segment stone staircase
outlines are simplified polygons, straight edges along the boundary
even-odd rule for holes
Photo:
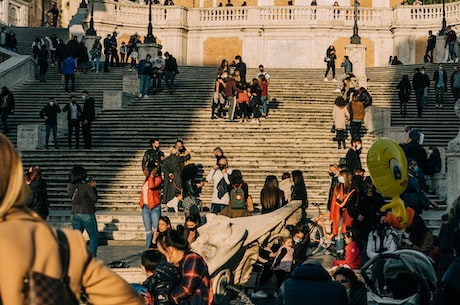
[[[18,43],[18,53],[25,55],[32,55],[32,50],[31,46],[34,40],[38,37],[44,38],[45,36],[49,36],[54,33],[56,36],[64,41],[66,44],[70,38],[69,32],[67,28],[62,28],[40,27],[8,27],[7,31],[8,30],[13,30],[16,36]]]
[[[133,99],[123,110],[102,110],[102,97],[105,90],[121,90],[123,73],[136,73],[124,68],[113,68],[110,73],[88,74],[76,73],[76,91],[88,90],[95,99],[98,110],[98,117],[93,126],[94,150],[68,150],[65,134],[59,138],[61,150],[43,149],[22,152],[25,167],[38,164],[44,169],[44,176],[48,183],[48,192],[53,211],[50,220],[53,225],[68,226],[70,203],[65,191],[69,173],[73,165],[83,165],[98,182],[99,204],[98,220],[100,231],[105,232],[108,239],[143,239],[144,235],[138,205],[140,187],[144,178],[140,166],[142,156],[151,137],[160,137],[164,152],[178,138],[183,138],[188,149],[192,151],[192,162],[203,165],[206,174],[214,162],[211,150],[216,146],[222,147],[229,160],[230,167],[241,169],[256,203],[266,175],[273,174],[280,177],[283,172],[298,169],[303,170],[308,190],[310,202],[326,202],[329,183],[327,172],[328,165],[337,161],[346,154],[346,150],[337,150],[329,131],[332,124],[331,109],[336,96],[336,83],[322,81],[324,70],[281,70],[269,71],[272,77],[270,88],[271,101],[269,118],[257,124],[210,120],[210,107],[216,67],[181,67],[174,94],[170,95],[163,92],[144,100]],[[402,118],[398,118],[398,103],[396,85],[402,74],[412,74],[413,66],[374,68],[368,70],[369,88],[374,98],[374,107],[392,107],[392,122],[412,125],[425,131],[439,121],[450,122],[449,129],[458,130],[458,123],[451,107],[445,107],[443,116],[439,119],[436,113],[431,113],[421,119],[414,117],[410,123],[402,123]],[[7,135],[15,142],[16,124],[41,123],[38,113],[50,95],[55,96],[61,106],[68,101],[69,95],[64,94],[63,86],[55,68],[50,68],[46,84],[31,80],[14,90],[17,101],[16,113],[11,119],[12,132]],[[437,128],[430,133],[426,143],[445,147],[449,138],[440,136],[450,130]],[[209,206],[212,188],[208,185],[203,188],[201,196],[203,206]],[[364,137],[362,160],[364,164],[367,151],[375,137],[368,134]],[[167,212],[175,224],[181,222],[182,217]],[[409,105],[409,112],[416,108],[414,103]],[[256,70],[250,70],[248,75],[255,75]],[[312,208],[311,213],[317,212],[316,208]]]

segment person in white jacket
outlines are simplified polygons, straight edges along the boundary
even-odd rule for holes
[[[391,230],[389,226],[384,223],[378,225],[376,229],[371,232],[368,237],[366,252],[370,260],[381,253],[391,253],[397,250],[396,233]],[[377,279],[379,289],[382,289],[384,284],[383,274],[383,269],[385,260],[376,260],[372,268],[372,275],[371,279],[374,284]]]
[[[229,175],[231,174],[231,170],[228,169],[228,164],[227,159],[224,157],[219,159],[218,164],[218,168],[212,168],[207,177],[206,182],[213,181],[213,191],[211,208],[211,212],[217,214],[223,210],[229,203],[229,195],[227,191],[220,199],[218,193],[218,187],[220,180],[224,179],[227,185],[230,185]]]

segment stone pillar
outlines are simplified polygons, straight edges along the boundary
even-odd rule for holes
[[[353,73],[358,79],[361,86],[367,88],[367,78],[365,69],[366,65],[365,58],[366,46],[361,44],[349,44],[345,46],[345,51],[346,55],[348,55],[350,60],[353,64]]]
[[[45,140],[45,125],[41,124],[41,125],[36,124],[32,125],[18,125],[17,130],[17,148],[19,151],[30,150],[35,150],[44,146]]]
[[[447,204],[450,208],[453,202],[460,194],[460,128],[457,137],[449,141],[446,154],[447,164]],[[460,99],[457,99],[455,106],[455,111],[456,115],[460,118]]]
[[[436,46],[433,55],[435,64],[436,63],[441,63],[446,61],[448,52],[448,48],[445,48],[445,36],[443,35],[441,36],[437,36]]]
[[[127,105],[132,98],[132,97],[129,93],[120,91],[104,91],[103,100],[103,109],[106,110],[118,110],[122,109],[127,106]]]
[[[144,43],[140,44],[137,44],[138,48],[139,59],[138,57],[139,62],[144,59],[145,59],[147,54],[150,54],[152,57],[152,61],[155,61],[156,57],[157,59],[158,50],[159,52],[162,48],[162,46],[158,44],[154,43]]]

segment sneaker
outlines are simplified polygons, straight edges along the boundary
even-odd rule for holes
[[[443,108],[443,104],[441,104],[440,103],[439,108]]]
[[[342,91],[338,88],[333,91],[335,92],[340,92]]]
[[[458,63],[458,58],[456,58],[455,61],[455,63]]]
[[[325,76],[324,81],[326,81],[327,83],[328,79],[327,76],[326,78]]]
[[[147,95],[146,95],[142,98],[147,99],[150,97]]]
[[[435,108],[439,108],[439,104],[437,104],[436,103]]]
[[[332,82],[336,82],[338,81],[334,78],[333,80],[332,78]]]
[[[252,293],[251,296],[253,298],[268,298],[268,296],[264,291],[260,290],[259,291]]]
[[[139,99],[143,97],[142,94],[139,94],[138,97]]]

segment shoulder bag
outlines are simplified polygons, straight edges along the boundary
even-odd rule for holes
[[[70,259],[69,246],[67,238],[61,230],[57,229],[59,249],[59,253],[62,273],[61,278],[53,278],[41,273],[33,271],[32,270],[24,277],[23,288],[22,292],[24,293],[24,305],[78,305],[79,301],[71,290],[69,284],[70,279],[68,275],[69,259]],[[36,243],[34,239],[33,252],[33,261],[35,258]],[[33,266],[35,264],[32,262],[31,270]]]

